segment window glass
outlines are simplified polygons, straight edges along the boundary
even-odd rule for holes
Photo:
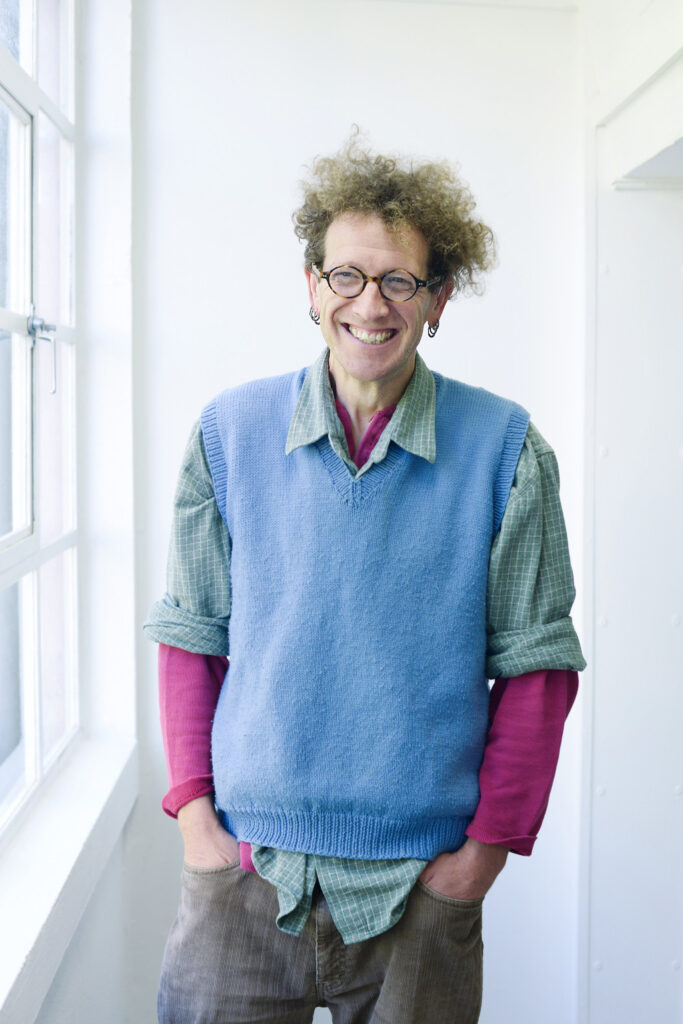
[[[12,457],[12,359],[11,336],[4,331],[0,335],[0,538],[13,530],[13,515],[12,504],[13,500]]]
[[[34,355],[35,379],[34,389],[35,421],[34,457],[35,495],[34,501],[41,545],[52,542],[75,527],[75,444],[74,421],[74,347],[64,342],[38,339],[35,344]],[[55,392],[51,393],[53,383],[57,385]]]
[[[22,711],[21,604],[19,583],[0,591],[0,663],[2,667],[0,674],[0,819],[3,811],[23,787],[25,776],[25,761],[22,722]]]
[[[62,3],[58,0],[37,0],[38,54],[38,81],[41,88],[59,105],[61,95],[60,80],[60,18]]]
[[[71,0],[37,0],[36,7],[37,18],[38,82],[40,86],[56,104],[70,116],[71,112],[71,49],[70,45],[71,31]]]
[[[0,540],[10,533],[28,528],[31,522],[30,503],[30,349],[27,338],[0,331]]]
[[[72,230],[73,208],[72,168],[73,161],[72,145],[65,139],[50,119],[41,112],[38,118],[38,151],[37,155],[38,179],[37,230],[35,253],[37,314],[47,322],[72,324]]]
[[[43,767],[48,763],[75,726],[75,617],[75,552],[71,550],[45,563],[40,569],[39,584],[41,615],[40,633],[41,721],[41,739]]]
[[[33,69],[33,0],[0,0],[0,44],[6,48],[14,59],[18,61],[30,75]]]
[[[3,0],[0,4],[0,43],[6,47],[12,57],[18,61],[20,57],[20,0]]]
[[[30,160],[29,116],[0,92],[0,306],[19,312],[28,312],[28,253]]]

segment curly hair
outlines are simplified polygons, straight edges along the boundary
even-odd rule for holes
[[[495,249],[493,231],[473,214],[476,204],[468,188],[459,178],[455,168],[446,162],[417,162],[396,156],[374,155],[361,147],[357,140],[358,127],[339,152],[331,157],[319,157],[314,160],[309,177],[301,183],[303,203],[292,215],[296,236],[305,242],[305,266],[309,271],[313,264],[322,269],[327,229],[335,218],[348,213],[377,214],[392,229],[400,232],[402,226],[409,225],[422,233],[429,246],[428,275],[442,280],[450,277],[454,284],[453,295],[462,292],[482,292],[479,276],[495,265]]]

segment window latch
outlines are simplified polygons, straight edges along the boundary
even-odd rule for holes
[[[57,329],[56,325],[46,323],[43,318],[34,315],[34,307],[31,303],[30,310],[30,314],[27,320],[27,331],[30,337],[34,340],[42,340],[48,342],[51,346],[52,363],[51,384],[49,390],[49,394],[55,394],[57,389],[57,355],[55,334]]]

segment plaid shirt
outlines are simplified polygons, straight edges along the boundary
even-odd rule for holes
[[[559,495],[559,476],[554,452],[530,423],[502,524],[491,549],[487,603],[487,676],[510,678],[540,669],[581,669],[586,665],[569,614],[574,598],[574,586]],[[199,423],[194,427],[187,447],[177,487],[168,566],[168,593],[152,610],[145,632],[156,641],[197,653],[228,655],[230,537],[217,507]],[[410,891],[427,862],[421,860],[361,861],[269,849],[252,844],[252,859],[257,872],[277,886],[280,908],[277,923],[282,930],[298,935],[308,917],[315,880],[319,879],[337,927],[346,943],[363,940],[390,928],[401,917]],[[326,349],[309,370],[290,422],[285,451],[290,452],[327,434],[332,448],[356,478],[384,459],[391,442],[432,463],[437,457],[434,378],[418,354],[414,375],[364,466],[357,468],[351,458],[330,385]]]

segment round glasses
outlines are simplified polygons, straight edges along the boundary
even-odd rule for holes
[[[315,268],[321,279],[325,279],[332,290],[341,297],[352,298],[360,295],[368,282],[374,282],[385,299],[395,302],[404,302],[412,298],[421,287],[428,287],[441,281],[441,276],[428,280],[421,280],[408,271],[401,269],[394,269],[380,276],[368,276],[356,267],[349,265],[343,265],[324,272]]]

